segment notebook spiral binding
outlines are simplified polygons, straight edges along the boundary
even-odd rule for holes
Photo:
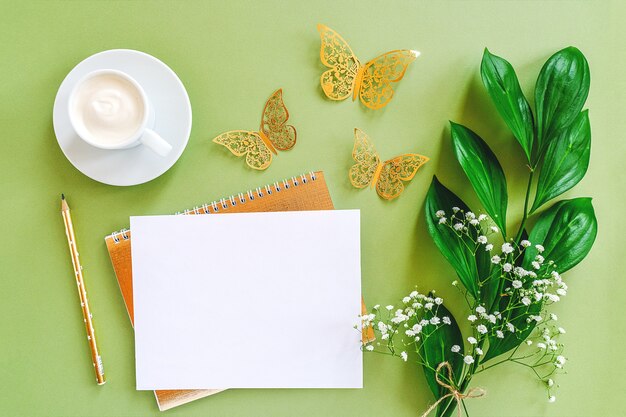
[[[268,195],[272,195],[274,192],[279,193],[283,190],[287,190],[292,187],[297,187],[303,184],[307,184],[309,180],[314,182],[317,178],[315,172],[312,171],[307,174],[304,174],[279,181],[242,193],[218,200],[200,206],[196,206],[192,209],[188,209],[181,212],[176,212],[175,215],[206,214],[216,213],[221,210],[225,210],[238,204],[245,204],[246,202],[255,200],[255,198],[262,198]],[[110,234],[110,236],[116,244],[122,241],[130,239],[129,229],[125,228]]]

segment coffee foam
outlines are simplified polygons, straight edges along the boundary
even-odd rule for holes
[[[144,117],[145,108],[141,93],[129,80],[115,74],[100,74],[85,80],[76,90],[71,111],[73,112],[76,122],[81,125],[89,135],[91,140],[106,145],[116,145],[122,143],[131,137],[141,128]]]

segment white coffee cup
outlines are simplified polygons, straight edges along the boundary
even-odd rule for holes
[[[68,109],[70,121],[75,131],[81,139],[93,146],[103,149],[126,149],[142,144],[161,156],[165,156],[171,151],[172,146],[148,126],[152,109],[151,105],[143,89],[132,77],[121,71],[110,69],[102,69],[87,74],[77,83],[70,94]]]

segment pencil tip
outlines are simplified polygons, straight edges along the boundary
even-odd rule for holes
[[[61,195],[62,200],[65,200],[65,197],[63,193]]]

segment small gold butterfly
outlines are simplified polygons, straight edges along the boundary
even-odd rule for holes
[[[265,170],[272,162],[272,153],[277,154],[277,150],[285,151],[290,149],[295,145],[297,136],[295,126],[285,124],[290,117],[282,98],[282,89],[277,89],[267,101],[263,110],[261,124],[259,132],[240,130],[226,132],[214,138],[213,142],[223,145],[235,155],[239,157],[246,155],[246,164],[251,168],[259,170]]]
[[[357,188],[364,188],[370,185],[374,188],[374,185],[379,196],[387,200],[395,199],[405,190],[402,181],[408,182],[413,178],[419,168],[430,159],[428,157],[417,154],[404,154],[381,163],[379,156],[369,138],[364,132],[355,127],[355,142],[352,156],[356,163],[350,168],[349,177],[352,185]]]
[[[392,84],[400,81],[403,77],[409,64],[419,56],[420,52],[412,50],[395,50],[379,56],[363,65],[359,61],[346,42],[337,32],[322,24],[318,24],[317,28],[320,33],[321,41],[320,59],[325,66],[331,68],[321,75],[321,85],[326,96],[332,100],[345,100],[351,93],[353,102],[358,94],[362,103],[370,109],[379,109],[387,105],[393,96],[394,92]]]

